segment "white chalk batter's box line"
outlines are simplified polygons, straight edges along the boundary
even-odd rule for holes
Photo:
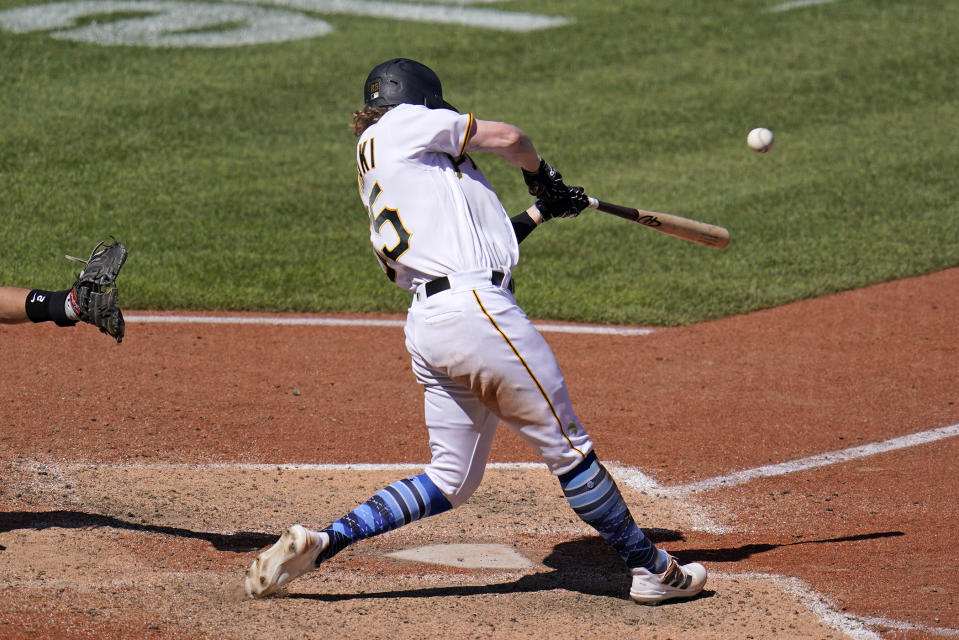
[[[856,640],[880,640],[884,637],[872,631],[870,627],[886,630],[891,629],[898,631],[917,631],[929,637],[935,636],[950,638],[959,638],[959,630],[940,627],[934,627],[879,617],[863,616],[839,611],[831,599],[815,591],[799,578],[774,574],[752,573],[732,574],[718,573],[714,575],[730,578],[770,580],[786,593],[798,599],[823,623]]]
[[[366,327],[405,327],[405,319],[343,318],[296,316],[240,316],[224,315],[210,316],[188,315],[125,314],[124,318],[127,323],[207,324],[233,324],[291,326]],[[627,327],[596,325],[562,325],[537,323],[533,325],[542,332],[606,335],[627,336],[644,336],[653,333],[653,329],[640,327]]]
[[[652,492],[683,501],[692,493],[746,483],[755,478],[770,477],[845,462],[878,454],[929,443],[959,435],[959,423],[865,445],[729,474],[715,478],[673,487],[662,487],[654,480],[634,467],[610,463],[610,470],[617,479],[635,489]],[[813,591],[798,578],[765,574],[742,574],[744,578],[750,576],[771,579],[800,600],[825,624],[856,640],[881,640],[881,636],[870,628],[920,632],[930,637],[959,638],[959,629],[933,627],[883,618],[842,613],[836,610],[827,597]],[[152,463],[122,463],[113,465],[73,463],[54,464],[34,462],[25,466],[48,470],[94,466],[100,469],[111,466],[115,468],[200,469],[297,470],[335,471],[340,470],[363,471],[410,471],[423,469],[423,465],[409,463],[395,464],[373,463],[324,464]],[[547,469],[543,463],[489,463],[488,469]],[[709,522],[693,522],[693,529],[724,533],[725,529]],[[716,574],[734,578],[738,574]]]
[[[838,464],[959,436],[959,423],[884,440],[771,465],[766,465],[672,487],[663,486],[637,468],[612,462],[607,463],[617,477],[632,489],[657,492],[663,495],[678,497],[744,484],[754,479],[773,477]],[[424,463],[131,463],[103,464],[64,463],[60,466],[89,466],[121,468],[214,469],[333,471],[403,471],[422,470]],[[537,462],[513,462],[509,463],[488,463],[487,470],[546,469],[545,463]],[[50,466],[35,461],[35,466]]]
[[[683,507],[698,507],[689,499],[690,495],[747,483],[751,480],[782,475],[828,466],[959,436],[959,423],[863,445],[816,455],[772,465],[767,465],[682,485],[665,487],[637,468],[612,462],[608,463],[611,472],[618,481],[634,490],[675,500]],[[56,468],[94,466],[98,467],[202,470],[207,469],[240,469],[260,471],[280,470],[299,471],[391,471],[411,472],[424,469],[422,463],[209,463],[121,463],[115,464],[69,463],[51,464],[35,462],[28,465],[40,468]],[[705,509],[692,508],[687,515],[693,530],[721,534],[730,531],[727,526],[712,520],[705,515]],[[486,467],[492,470],[547,469],[543,463],[530,462],[490,463]]]
[[[822,623],[855,640],[882,640],[882,636],[871,629],[889,629],[918,632],[929,637],[959,638],[959,629],[935,627],[879,617],[858,615],[839,611],[829,597],[814,590],[799,578],[774,574],[752,573],[729,573],[721,572],[713,574],[717,577],[733,579],[740,578],[770,580],[787,594],[796,598]],[[421,469],[423,464],[381,464],[367,463],[345,464],[242,464],[222,463],[200,464],[174,463],[134,463],[113,465],[68,463],[56,465],[34,462],[25,466],[48,470],[66,467],[93,467],[102,468],[108,466],[116,468],[200,469],[297,470],[335,470],[378,471],[383,470],[406,471]],[[949,430],[959,429],[959,424],[949,427],[916,434],[915,442],[929,442],[958,434]],[[487,466],[492,469],[546,469],[543,463],[492,463]],[[653,481],[636,469],[612,464],[611,471],[617,476],[631,475],[655,485]],[[896,448],[906,446],[904,438],[897,438],[885,442]],[[860,451],[859,457],[873,454]],[[662,489],[668,493],[676,489]],[[841,461],[840,457],[835,457],[834,462]],[[878,446],[873,452],[880,452]]]

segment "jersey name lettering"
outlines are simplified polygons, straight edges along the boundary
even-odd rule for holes
[[[358,172],[362,175],[369,171],[370,169],[375,167],[374,144],[374,139],[372,137],[367,141],[363,141],[358,145],[357,160],[357,164]]]

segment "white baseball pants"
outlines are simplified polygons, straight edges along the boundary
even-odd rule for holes
[[[450,289],[427,296],[423,285],[415,292],[405,325],[406,345],[412,358],[413,371],[425,390],[425,421],[429,432],[432,461],[424,470],[455,508],[465,502],[481,483],[498,422],[503,421],[537,452],[556,476],[573,469],[592,449],[591,439],[574,413],[564,379],[554,354],[506,287],[508,277],[498,286],[491,284],[490,271],[450,274]]]

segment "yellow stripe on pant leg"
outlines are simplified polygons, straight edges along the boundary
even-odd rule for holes
[[[553,405],[544,389],[518,350],[498,325],[486,309],[481,300],[476,290],[472,290],[474,297],[481,310],[491,324],[502,337],[522,364],[537,387],[548,406],[559,428],[560,432],[567,441],[571,449],[585,457],[585,454],[575,447],[562,427],[562,422],[558,416]]]

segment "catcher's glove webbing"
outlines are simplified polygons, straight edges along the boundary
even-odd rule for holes
[[[123,317],[118,305],[118,290],[115,281],[120,270],[127,258],[128,252],[124,244],[113,239],[111,244],[102,241],[94,248],[88,260],[84,260],[67,255],[67,258],[85,264],[85,268],[79,273],[70,294],[70,301],[80,320],[97,326],[100,331],[114,337],[119,344],[124,336],[125,328]]]

